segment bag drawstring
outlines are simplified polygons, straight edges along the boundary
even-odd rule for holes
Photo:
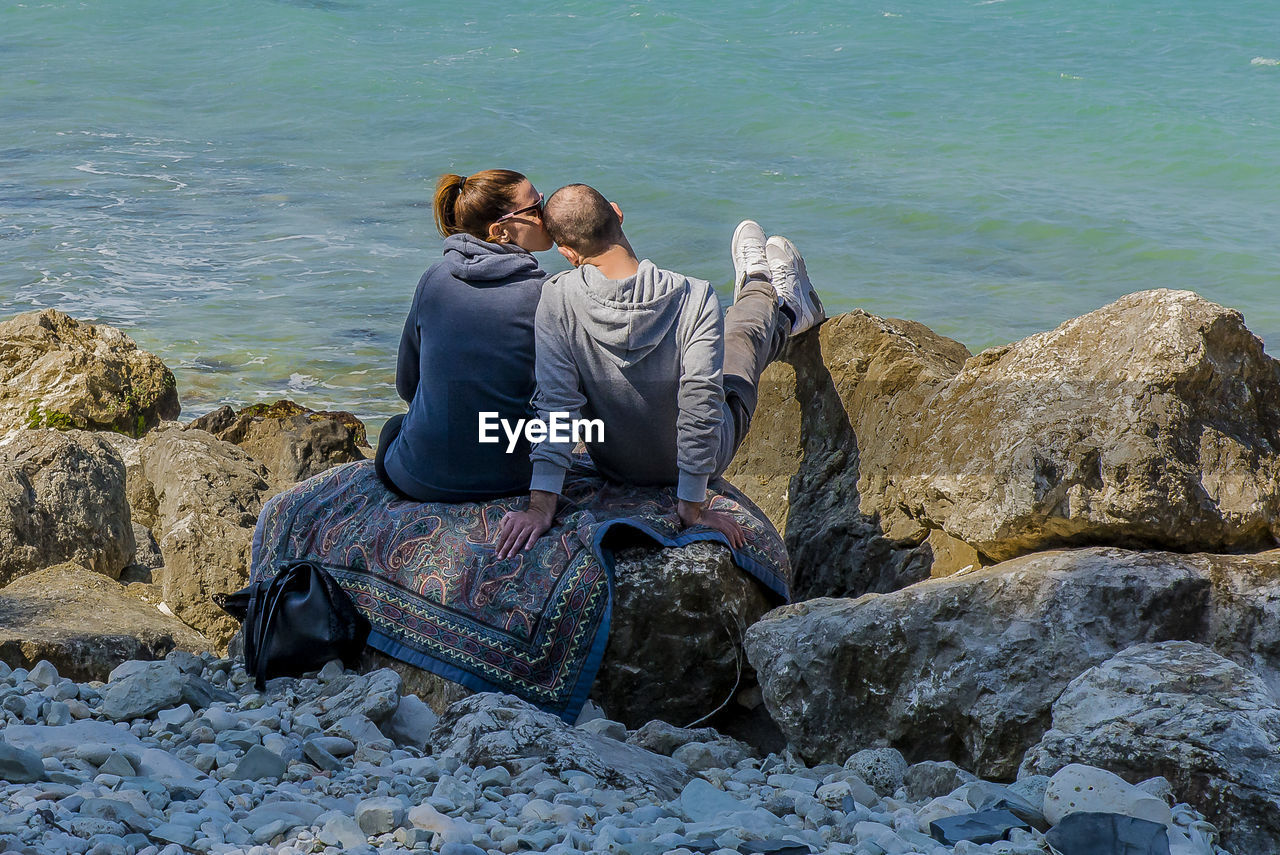
[[[292,587],[300,568],[293,565],[275,576],[267,593],[270,599],[260,623],[260,641],[259,650],[264,654],[269,650],[278,622],[278,602]],[[259,691],[264,691],[268,661],[267,655],[260,655],[256,663],[255,674],[255,688]]]
[[[264,590],[270,586],[270,582],[264,583],[260,582],[250,589],[249,598],[244,624],[246,631],[244,635],[244,650],[246,669],[252,671],[258,663],[261,651],[258,645],[257,633],[261,622],[261,603]]]

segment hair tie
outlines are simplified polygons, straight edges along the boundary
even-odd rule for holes
[[[466,180],[467,182],[468,177],[463,177],[462,180],[458,186],[459,188],[459,196],[465,188]]]

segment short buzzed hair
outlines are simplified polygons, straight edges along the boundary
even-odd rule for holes
[[[570,249],[584,256],[593,256],[625,241],[618,215],[605,197],[592,187],[584,184],[571,184],[557,190],[545,203],[543,221],[549,234],[556,244]]]

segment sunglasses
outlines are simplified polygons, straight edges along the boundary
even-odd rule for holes
[[[534,212],[536,211],[541,218],[544,200],[545,196],[539,192],[537,202],[532,205],[522,208],[504,215],[495,220],[495,224],[500,223],[523,214]]]

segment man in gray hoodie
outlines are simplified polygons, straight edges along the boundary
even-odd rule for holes
[[[715,292],[708,282],[656,267],[651,261],[638,259],[622,231],[622,211],[587,185],[570,185],[554,193],[544,208],[544,224],[573,269],[552,277],[544,284],[535,319],[535,405],[543,422],[556,413],[603,422],[603,436],[586,442],[594,465],[607,478],[627,483],[676,486],[678,516],[687,525],[705,525],[723,533],[732,546],[742,546],[743,530],[730,515],[706,508],[706,485],[726,469],[747,432],[757,401],[757,384],[764,367],[779,355],[788,338],[819,324],[826,317],[797,250],[785,237],[768,238],[755,221],[744,221],[735,231],[731,251],[735,268],[734,303],[723,318]],[[530,509],[505,515],[499,527],[497,556],[504,559],[528,547],[549,528],[575,442],[547,439],[533,447]]]

